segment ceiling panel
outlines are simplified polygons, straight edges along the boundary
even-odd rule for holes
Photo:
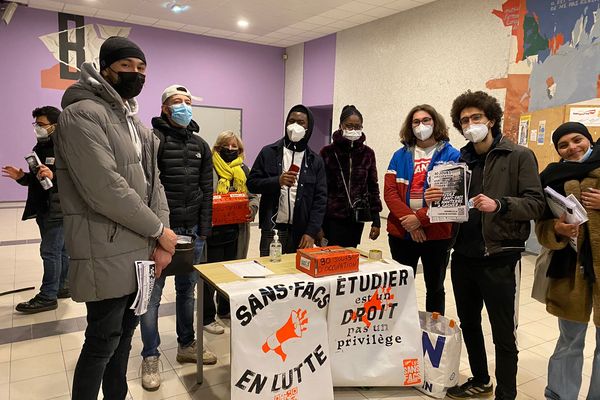
[[[53,0],[14,0],[29,7],[97,17],[117,21],[230,39],[285,47],[327,35],[435,1],[430,0],[242,0]],[[185,12],[173,13],[166,5],[170,3],[190,7]],[[246,29],[238,27],[237,22],[240,18],[250,22]]]

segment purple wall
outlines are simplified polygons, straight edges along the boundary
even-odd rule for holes
[[[150,118],[160,113],[160,96],[164,88],[173,83],[185,84],[193,94],[204,98],[202,105],[243,108],[243,135],[247,156],[247,162],[251,165],[262,146],[281,137],[284,96],[284,64],[281,58],[285,49],[214,38],[135,25],[122,22],[108,21],[85,17],[85,23],[101,23],[114,26],[132,26],[130,38],[144,50],[148,63],[146,86],[138,99],[140,106],[140,117],[150,127]],[[54,12],[19,7],[9,25],[0,24],[0,74],[3,78],[0,118],[3,123],[0,132],[0,165],[26,166],[23,156],[35,145],[35,138],[31,124],[31,109],[41,105],[60,105],[62,90],[41,89],[41,70],[54,66],[57,62],[38,37],[58,30],[58,15]],[[27,190],[8,178],[0,178],[0,201],[25,200]]]
[[[322,148],[330,143],[331,134],[333,130],[337,129],[336,123],[331,121],[332,117],[332,106],[322,106],[320,107],[311,107],[315,122],[312,135],[309,141],[309,145],[314,151],[319,152]]]
[[[312,41],[306,42],[304,46],[303,85],[303,104],[309,106],[332,105],[333,101],[335,70],[336,34],[332,34]]]

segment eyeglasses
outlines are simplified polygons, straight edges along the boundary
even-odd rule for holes
[[[347,130],[362,130],[362,125],[358,124],[355,125],[351,124],[345,124],[341,126]]]
[[[415,119],[412,121],[412,125],[415,126],[417,126],[421,124],[421,123],[425,124],[429,124],[434,120],[430,117],[425,117],[421,119]]]
[[[32,122],[32,126],[46,127],[49,126],[54,125],[51,123],[45,124],[41,124],[37,122]]]
[[[465,126],[469,124],[470,122],[471,121],[476,124],[481,122],[482,120],[485,116],[483,113],[477,113],[469,116],[466,116],[460,119],[459,123],[460,121],[461,126]]]

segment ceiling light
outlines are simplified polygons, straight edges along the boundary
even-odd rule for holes
[[[191,7],[188,5],[183,5],[179,4],[177,0],[173,0],[163,4],[163,8],[164,7],[168,9],[172,12],[177,14],[188,10]]]
[[[237,21],[237,23],[238,27],[243,28],[247,28],[249,26],[249,22],[246,20],[241,19]]]

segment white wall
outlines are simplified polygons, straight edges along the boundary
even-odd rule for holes
[[[400,147],[399,132],[402,121],[410,109],[417,104],[428,103],[435,107],[444,117],[451,133],[451,141],[455,147],[462,147],[465,142],[461,135],[452,127],[449,113],[453,99],[466,90],[485,90],[485,82],[490,79],[503,77],[507,74],[510,42],[510,28],[504,27],[501,20],[491,13],[491,9],[501,9],[501,0],[440,0],[383,19],[340,32],[337,37],[334,101],[334,118],[345,104],[355,104],[364,116],[364,130],[367,136],[367,142],[376,153],[380,185],[392,154]],[[504,89],[489,92],[504,106]]]
[[[285,101],[283,118],[285,119],[290,108],[295,105],[302,103],[303,87],[303,76],[304,54],[304,44],[302,43],[286,49],[287,59],[285,63]]]

